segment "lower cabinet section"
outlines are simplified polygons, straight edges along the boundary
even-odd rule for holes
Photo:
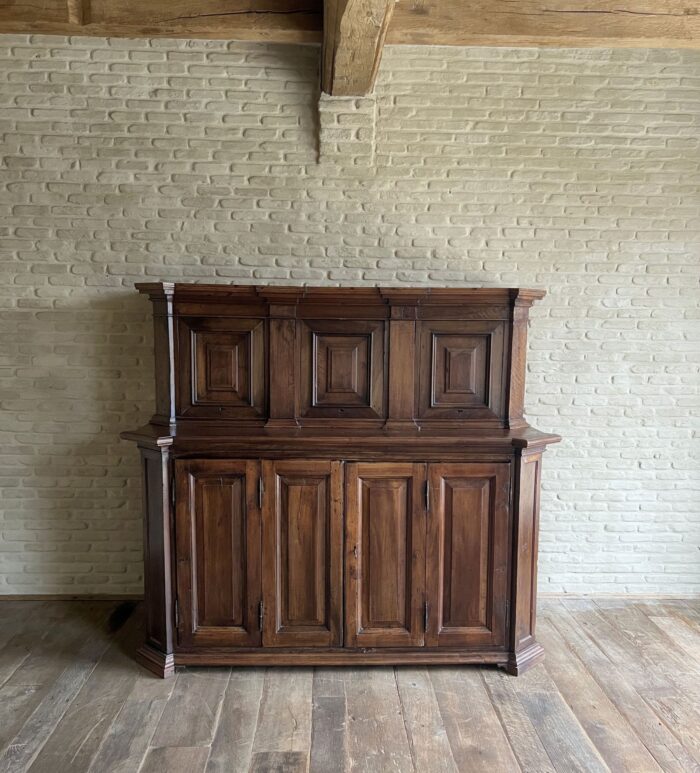
[[[510,463],[345,463],[322,460],[176,460],[176,648],[191,653],[208,648],[269,648],[273,651],[365,650],[439,651],[506,649],[509,563]]]

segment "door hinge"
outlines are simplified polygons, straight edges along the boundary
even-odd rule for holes
[[[171,508],[175,509],[176,503],[176,494],[175,479],[174,476],[171,480],[170,491],[170,496]]]
[[[175,627],[177,631],[179,628],[179,607],[178,600],[179,599],[175,598],[174,603],[174,615]]]
[[[425,510],[428,511],[430,510],[430,482],[426,480],[424,489],[425,505]]]
[[[505,613],[506,621],[507,625],[509,625],[510,619],[510,599],[506,599],[505,604]]]
[[[424,602],[424,632],[426,633],[428,632],[429,614],[429,606],[428,602]]]
[[[258,506],[261,510],[263,506],[264,487],[263,478],[259,476],[258,483]]]
[[[261,599],[258,606],[258,619],[259,629],[261,632],[263,628],[264,608],[264,604]]]

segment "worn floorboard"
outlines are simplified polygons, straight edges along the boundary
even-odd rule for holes
[[[173,679],[159,680],[137,665],[131,656],[143,629],[142,610],[122,609],[113,617],[117,602],[0,601],[0,770],[4,773],[224,773],[431,773],[475,771],[558,773],[608,771],[615,773],[700,772],[700,600],[565,599],[545,601],[540,605],[539,638],[547,653],[544,664],[515,679],[493,668],[451,667],[180,669]],[[108,622],[123,618],[118,628]]]

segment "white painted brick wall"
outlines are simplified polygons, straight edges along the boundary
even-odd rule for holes
[[[141,587],[140,484],[136,450],[116,435],[148,418],[152,405],[149,305],[130,288],[142,279],[301,283],[522,285],[547,288],[548,298],[533,309],[527,406],[530,422],[566,438],[545,456],[541,551],[541,590],[689,594],[700,590],[700,474],[698,455],[698,277],[700,265],[700,52],[389,47],[384,58],[375,101],[324,104],[318,141],[317,48],[197,41],[144,41],[46,37],[0,38],[1,231],[0,336],[0,593],[138,592]]]

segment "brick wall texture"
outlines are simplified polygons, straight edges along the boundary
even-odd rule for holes
[[[540,429],[562,433],[565,441],[545,454],[540,573],[542,591],[687,594],[700,591],[700,462],[692,434],[699,416],[698,326],[700,246],[700,52],[389,47],[374,98],[323,100],[319,111],[317,48],[219,42],[6,36],[0,39],[0,239],[0,593],[135,593],[141,590],[141,517],[138,453],[117,434],[148,419],[153,400],[149,303],[132,291],[133,282],[159,279],[259,283],[529,286],[548,289],[548,297],[533,309],[529,348],[528,419]]]

